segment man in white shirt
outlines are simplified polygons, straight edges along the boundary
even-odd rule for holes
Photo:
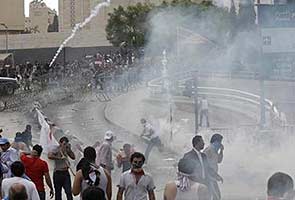
[[[2,197],[6,197],[9,195],[9,191],[11,186],[16,183],[19,183],[25,186],[28,196],[28,200],[40,200],[36,187],[34,183],[26,179],[22,178],[23,174],[24,176],[25,169],[24,165],[19,161],[17,161],[11,164],[11,172],[14,177],[4,179],[2,182],[2,187],[1,189]]]
[[[114,168],[112,158],[112,143],[115,139],[115,136],[113,132],[109,130],[105,134],[103,143],[100,146],[97,153],[97,157],[96,160],[97,164],[101,166],[105,169],[111,174],[111,170]]]
[[[0,161],[2,165],[3,171],[3,178],[10,177],[10,167],[12,163],[18,160],[19,160],[19,155],[17,150],[11,147],[9,140],[6,138],[0,138],[0,146],[2,151],[0,154]]]
[[[145,159],[144,155],[139,152],[136,152],[131,155],[130,161],[132,166],[131,169],[123,173],[120,178],[120,182],[118,186],[117,200],[123,200],[123,193],[124,195],[124,200],[155,200],[155,196],[154,191],[155,187],[154,182],[152,176],[146,173],[145,172],[142,167],[144,165]]]
[[[209,123],[209,110],[208,112],[209,105],[208,101],[204,96],[201,100],[200,105],[200,124],[198,125],[202,126],[203,124],[203,119],[205,116],[206,120],[206,125],[208,128],[210,124]]]
[[[158,131],[156,131],[152,125],[145,120],[147,119],[141,119],[141,123],[143,126],[143,131],[141,135],[140,135],[141,137],[144,136],[150,139],[148,143],[148,145],[145,151],[144,155],[145,155],[146,162],[147,164],[148,160],[150,153],[155,145],[156,146],[157,146],[160,152],[162,151],[162,143],[160,139]]]

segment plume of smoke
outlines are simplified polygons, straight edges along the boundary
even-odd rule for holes
[[[51,67],[52,65],[55,61],[62,50],[69,41],[76,35],[77,31],[81,29],[86,25],[95,17],[99,14],[100,9],[103,7],[108,7],[110,4],[110,0],[107,0],[107,1],[100,3],[97,5],[95,7],[91,12],[91,13],[83,22],[76,24],[72,31],[71,35],[63,41],[63,42],[60,46],[55,55],[51,61],[49,66]]]
[[[198,69],[199,71],[212,70],[227,72],[232,72],[235,70],[253,70],[255,66],[259,66],[259,45],[260,38],[255,29],[237,33],[236,38],[231,38],[230,30],[221,29],[226,25],[212,9],[202,13],[198,18],[187,13],[193,13],[191,8],[168,8],[153,13],[149,16],[151,28],[147,46],[145,48],[145,53],[152,56],[161,56],[161,52],[166,48],[168,62],[167,66],[169,74],[180,73],[187,70]],[[281,141],[282,146],[275,146],[272,139],[275,138],[274,134],[269,135],[263,134],[256,130],[247,130],[247,128],[238,126],[234,131],[230,131],[224,135],[226,141],[231,133],[233,137],[230,142],[225,142],[226,151],[224,160],[220,168],[220,174],[224,177],[225,183],[222,187],[224,196],[232,196],[236,189],[238,197],[249,197],[248,186],[255,187],[255,193],[250,194],[255,197],[263,195],[266,180],[269,175],[277,170],[282,170],[294,173],[293,169],[287,165],[291,151],[284,153],[285,148],[291,149],[294,143],[289,142],[290,137]],[[181,138],[181,135],[186,135],[186,129],[191,132],[193,131],[193,124],[187,128],[185,124],[177,122],[177,118],[184,118],[193,119],[193,115],[183,113],[179,113],[179,105],[175,112],[175,123],[179,124],[179,130],[180,134],[176,133],[174,137],[178,139],[173,141],[172,145],[180,148],[184,141],[189,142],[188,138]],[[236,115],[230,116],[228,111],[219,111],[213,114],[211,120],[220,123],[223,128],[237,123]],[[212,77],[212,81],[201,77],[198,83],[202,86],[206,85],[210,86],[213,85],[221,87],[223,84],[230,88],[238,88],[238,86],[231,80]],[[250,84],[241,86],[243,90],[256,93],[255,88]],[[239,116],[242,123],[247,120]],[[143,112],[151,113],[151,109],[148,107],[149,110]],[[228,116],[226,120],[221,120],[224,116]],[[154,117],[161,117],[159,114]],[[166,116],[170,115],[166,112]]]

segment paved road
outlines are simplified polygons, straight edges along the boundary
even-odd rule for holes
[[[56,122],[58,126],[69,132],[83,142],[86,146],[91,145],[97,140],[101,141],[106,130],[112,130],[117,134],[117,139],[114,143],[114,148],[119,148],[126,142],[134,144],[136,149],[140,151],[144,151],[146,144],[137,137],[141,128],[138,124],[138,119],[144,116],[152,115],[156,118],[160,118],[161,122],[165,124],[165,119],[168,116],[165,114],[167,105],[160,104],[160,105],[150,103],[137,97],[143,97],[141,92],[146,90],[141,90],[137,91],[132,91],[115,99],[114,101],[107,103],[98,102],[94,97],[88,97],[84,100],[73,104],[55,105],[48,106],[45,110],[46,114]],[[162,199],[163,188],[166,182],[174,179],[176,173],[175,162],[180,158],[182,153],[190,149],[190,141],[193,136],[191,124],[189,122],[184,126],[180,126],[186,131],[180,131],[174,135],[174,142],[170,142],[169,137],[164,137],[163,141],[169,148],[179,152],[176,154],[167,152],[159,153],[156,148],[151,155],[150,162],[146,167],[149,172],[153,175],[157,186],[156,193],[158,199]],[[226,199],[248,199],[240,197],[249,195],[244,195],[245,189],[247,192],[250,188],[246,187],[249,183],[235,182],[238,178],[231,173],[230,163],[224,165],[229,168],[221,171],[225,174],[226,183],[222,186]],[[179,121],[187,119],[190,121],[193,116],[191,112],[186,112],[184,107],[176,111],[176,120]],[[228,115],[224,115],[224,111],[218,110],[221,112],[216,115],[212,114],[212,118],[213,124],[221,120],[226,121],[224,117],[225,116],[229,119]],[[111,119],[119,123],[124,129],[109,123],[105,118],[105,114],[112,116]],[[118,182],[120,170],[116,169],[113,174],[113,188]],[[229,123],[237,122],[238,119],[245,117],[231,112],[231,119]],[[213,133],[209,130],[204,129],[203,133],[207,137]],[[238,169],[233,172],[242,172],[245,169]],[[116,190],[114,187],[114,195]]]
[[[160,117],[165,124],[165,115],[166,106],[146,103],[142,104],[137,103],[142,100],[137,97],[138,91],[132,91],[129,93],[117,98],[108,104],[99,102],[94,96],[89,96],[80,102],[55,104],[48,105],[44,110],[45,114],[51,119],[60,127],[74,136],[84,143],[84,147],[88,145],[92,145],[97,140],[102,141],[104,132],[110,129],[116,133],[117,139],[114,143],[114,147],[119,148],[126,142],[134,144],[137,150],[142,151],[146,148],[146,144],[136,136],[140,130],[140,128],[137,122],[140,117],[152,114],[155,118]],[[150,157],[152,161],[145,167],[154,177],[157,187],[156,191],[157,199],[162,199],[163,188],[166,182],[175,179],[175,162],[180,158],[180,154],[184,151],[190,149],[190,140],[193,135],[190,130],[191,126],[187,123],[187,129],[185,134],[181,134],[175,135],[174,141],[182,141],[175,146],[170,146],[181,153],[176,155],[172,153],[166,152],[160,153],[155,149]],[[15,129],[9,128],[9,130],[21,130],[26,120],[22,114],[11,113],[7,113],[7,124]],[[123,127],[128,128],[129,131],[109,123],[105,118],[105,106],[108,105],[107,109],[112,110],[111,115],[123,119],[127,119],[127,124],[121,124]],[[178,122],[184,119],[192,119],[192,113],[184,111],[186,109],[181,109],[176,112]],[[118,182],[120,170],[116,169],[111,177],[113,177],[114,197],[116,190],[115,186]],[[232,194],[224,199],[245,199],[238,196],[245,190],[237,190]],[[224,191],[229,192],[233,191],[229,187],[238,185],[241,183],[227,182]],[[211,120],[218,121],[218,118],[224,120],[221,114]],[[244,183],[236,188],[243,189]],[[171,143],[167,138],[164,142],[167,144]],[[18,123],[17,127],[12,123]],[[237,116],[233,114],[233,119]],[[1,114],[0,118],[5,117]],[[228,175],[224,178],[227,178],[231,175]],[[224,171],[228,174],[228,170]]]
[[[116,149],[122,147],[125,142],[128,142],[135,145],[135,149],[140,151],[144,150],[145,146],[144,142],[130,133],[123,129],[117,126],[115,126],[107,122],[104,117],[104,109],[106,104],[97,101],[93,98],[87,98],[85,101],[76,103],[69,105],[61,105],[57,106],[53,105],[48,106],[44,111],[52,120],[56,122],[58,126],[63,128],[66,131],[70,131],[70,134],[75,136],[84,143],[84,147],[94,144],[95,141],[102,141],[103,136],[106,130],[110,130],[115,131],[117,138],[113,145]],[[161,199],[163,187],[165,180],[173,179],[174,173],[175,175],[175,170],[170,160],[165,161],[166,158],[170,158],[175,155],[165,152],[161,154],[157,154],[157,158],[152,157],[158,161],[152,163],[147,166],[148,169],[152,174],[155,178],[155,182],[160,186],[157,189],[157,195],[159,199]],[[118,183],[119,179],[120,169],[116,169],[112,176],[113,178],[113,188]],[[114,188],[114,192],[117,190]]]

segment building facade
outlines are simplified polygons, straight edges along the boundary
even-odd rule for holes
[[[29,18],[29,23],[26,24],[30,26],[31,27],[26,27],[26,28],[35,30],[35,32],[44,33],[48,32],[48,26],[53,23],[53,22],[55,15],[57,15],[56,11],[49,8],[44,2],[37,1],[33,1],[30,3]]]
[[[25,27],[24,26],[25,21],[24,8],[24,0],[1,0],[0,3],[0,23],[2,23],[6,25],[9,32],[12,33],[16,33],[23,32]],[[7,30],[4,26],[0,26],[0,32],[2,33]]]
[[[68,31],[73,29],[75,25],[76,24],[81,22],[85,20],[90,14],[90,0],[59,0],[59,30],[62,32]],[[86,29],[89,29],[89,26],[87,26]]]
[[[83,22],[90,14],[92,9],[97,5],[103,0],[59,0],[59,30],[62,32],[72,30],[75,24]],[[84,29],[94,32],[100,31],[102,28],[104,31],[107,21],[109,12],[112,12],[112,10],[120,5],[126,6],[140,2],[150,2],[150,0],[112,0],[110,6],[106,8],[102,8],[99,13]]]

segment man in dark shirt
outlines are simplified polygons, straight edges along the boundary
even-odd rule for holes
[[[32,142],[32,138],[31,125],[26,125],[26,127],[24,131],[23,130],[21,137],[22,135],[22,141],[27,145],[28,149],[33,146]]]
[[[193,147],[192,150],[186,153],[185,153],[183,158],[193,160],[196,166],[195,177],[196,182],[198,182],[204,184],[208,187],[211,194],[213,198],[213,200],[219,200],[221,199],[221,195],[219,189],[215,184],[214,186],[214,181],[219,181],[223,182],[223,180],[221,176],[211,168],[208,162],[206,154],[200,151],[203,150],[204,146],[204,142],[202,136],[198,135],[197,135],[192,139],[192,143]]]
[[[120,150],[116,157],[117,162],[117,166],[120,168],[122,165],[122,171],[123,173],[128,170],[131,169],[131,164],[130,160],[131,156],[134,152],[134,151],[131,146],[131,145],[127,143],[123,145],[123,149]]]

